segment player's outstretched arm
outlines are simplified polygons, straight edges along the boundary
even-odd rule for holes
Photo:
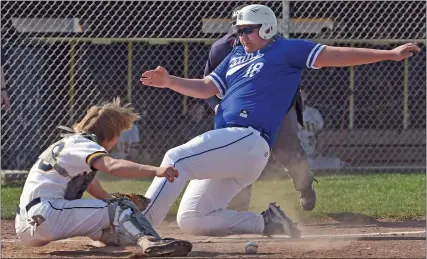
[[[86,191],[95,198],[98,199],[108,199],[113,198],[108,192],[104,190],[97,178],[95,177],[92,181],[88,187]]]
[[[342,67],[366,64],[389,60],[394,61],[400,61],[408,57],[412,56],[414,52],[419,52],[420,48],[415,44],[411,43],[407,43],[391,50],[386,50],[372,49],[362,48],[340,47],[327,46],[321,51],[314,64],[315,67]]]
[[[151,86],[159,88],[168,88],[187,96],[205,99],[213,96],[220,93],[219,91],[213,82],[209,80],[203,79],[187,79],[169,75],[168,71],[164,68],[159,66],[155,69],[144,72],[140,80],[143,85]]]
[[[132,162],[127,160],[117,159],[107,156],[102,156],[94,161],[91,166],[96,169],[119,177],[132,178],[152,176],[165,177],[169,182],[173,182],[175,178],[179,176],[178,170],[172,166],[158,167],[140,164]]]

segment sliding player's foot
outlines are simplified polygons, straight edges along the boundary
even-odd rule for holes
[[[264,218],[264,230],[263,234],[266,236],[270,236],[280,234],[284,234],[289,236],[292,238],[300,238],[300,231],[297,225],[288,217],[286,215],[275,203],[270,203],[269,208],[261,213]]]

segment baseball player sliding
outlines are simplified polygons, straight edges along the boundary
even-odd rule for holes
[[[298,129],[299,125],[303,125],[303,110],[302,99],[298,88],[294,94],[294,99],[282,121],[274,144],[272,150],[272,155],[276,161],[286,168],[296,191],[300,192],[300,204],[303,209],[307,211],[314,210],[316,203],[316,193],[313,185],[314,177],[312,171],[310,170],[306,155],[301,151],[301,143],[298,137]],[[234,47],[241,44],[239,37],[236,31],[232,31],[214,43],[210,49],[208,58],[203,75],[207,76],[213,72],[219,65],[231,52]],[[229,208],[236,210],[248,210],[251,198],[252,185],[249,185],[236,195],[229,204]],[[210,107],[216,111],[221,99],[216,96],[213,96],[206,100]],[[235,24],[239,10],[248,5],[242,5],[235,8],[232,15],[233,24]],[[279,34],[273,37],[280,38]]]
[[[120,136],[123,131],[130,128],[139,117],[128,105],[123,106],[117,101],[100,106],[94,106],[88,110],[86,116],[78,123],[73,126],[73,133],[66,134],[62,139],[52,145],[42,153],[31,169],[25,183],[15,221],[16,232],[20,240],[30,246],[43,246],[53,241],[79,236],[86,236],[94,240],[98,240],[107,245],[139,245],[142,249],[142,253],[149,256],[185,256],[192,248],[192,244],[187,241],[168,238],[162,239],[139,210],[145,209],[136,205],[142,205],[144,196],[140,196],[141,200],[135,199],[139,195],[125,195],[117,194],[113,196],[105,192],[95,177],[97,170],[123,177],[132,178],[147,176],[158,176],[172,183],[178,176],[178,172],[173,166],[156,167],[139,164],[124,160],[114,159],[109,156],[107,152],[117,143]],[[80,199],[85,191],[97,199]]]
[[[162,88],[168,88],[188,96],[205,99],[217,95],[222,98],[215,117],[215,129],[199,136],[182,145],[169,150],[165,155],[161,166],[175,166],[179,171],[181,176],[172,183],[158,177],[154,179],[146,194],[152,201],[143,213],[154,226],[158,226],[164,219],[170,207],[184,188],[187,181],[191,181],[182,198],[177,217],[178,224],[183,231],[197,235],[205,235],[212,236],[248,233],[269,235],[276,234],[286,234],[296,238],[299,234],[299,230],[278,206],[273,203],[261,214],[245,211],[239,212],[225,209],[230,201],[237,193],[257,179],[266,165],[281,122],[289,108],[300,83],[302,72],[304,68],[341,67],[365,64],[388,60],[399,61],[412,55],[414,51],[420,50],[416,45],[409,43],[390,50],[338,47],[328,46],[305,40],[275,38],[277,31],[277,22],[274,12],[265,5],[250,5],[241,9],[237,16],[236,29],[242,46],[237,46],[212,73],[203,79],[188,79],[172,76],[162,67],[144,72],[141,79],[142,84]]]

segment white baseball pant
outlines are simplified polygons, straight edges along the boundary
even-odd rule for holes
[[[183,231],[197,235],[219,236],[250,233],[255,234],[262,234],[264,227],[264,221],[262,215],[251,212],[238,212],[225,209],[232,198],[244,188],[252,183],[258,178],[268,161],[270,154],[270,147],[258,131],[251,128],[232,127],[209,131],[197,137],[182,145],[168,151],[163,159],[162,166],[175,166],[179,171],[179,177],[172,183],[167,182],[164,178],[155,178],[145,195],[152,200],[144,213],[147,218],[154,227],[159,226],[166,216],[171,206],[185,187],[186,182],[190,181],[180,204],[177,217],[178,224]]]
[[[102,234],[102,230],[110,227],[110,220],[107,203],[101,200],[89,199],[70,200],[60,199],[48,199],[42,198],[40,203],[30,208],[28,212],[21,207],[19,215],[16,215],[15,222],[15,227],[17,235],[22,242],[28,245],[37,247],[46,245],[52,241],[65,239],[78,236],[87,236],[94,240],[99,240]],[[32,217],[37,215],[43,216],[44,220],[38,227],[33,221]]]
[[[293,105],[285,116],[281,124],[277,137],[273,146],[272,155],[275,160],[286,168],[289,176],[292,181],[296,191],[302,191],[310,184],[313,178],[313,174],[310,169],[307,159],[301,147],[300,141],[298,137],[298,128],[297,115],[295,105]],[[251,198],[252,186],[250,185],[244,189],[230,202],[229,207],[230,208],[238,210],[248,210]]]

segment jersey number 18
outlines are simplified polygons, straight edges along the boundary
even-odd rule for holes
[[[243,76],[246,77],[252,77],[259,72],[262,68],[264,64],[263,62],[257,62],[259,63],[255,63],[251,65],[250,65],[246,72],[247,73]]]

